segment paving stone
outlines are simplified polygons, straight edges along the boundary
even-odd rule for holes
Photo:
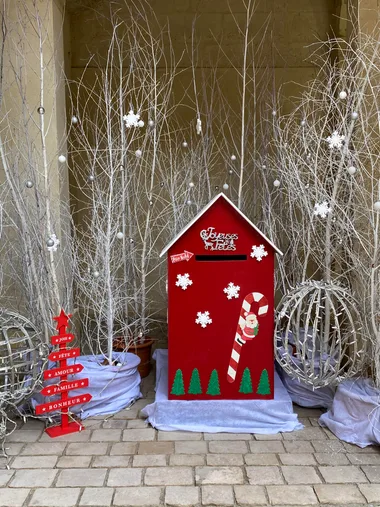
[[[140,429],[147,428],[148,426],[148,425],[144,420],[140,419],[134,419],[136,420],[131,420],[127,422],[127,425],[128,429]]]
[[[296,440],[307,441],[324,440],[329,439],[322,429],[317,427],[308,427],[301,430],[285,433],[283,435],[284,440]]]
[[[260,466],[246,466],[246,470],[248,478],[250,484],[256,485],[277,484],[283,484],[284,482],[279,467],[273,466],[268,466],[264,467]]]
[[[86,432],[87,434],[88,430],[99,429],[101,428],[104,422],[105,421],[101,420],[90,418],[86,418],[85,423],[84,421]]]
[[[145,475],[144,482],[147,485],[165,486],[170,485],[194,485],[193,472],[192,468],[188,467],[152,467],[146,469]]]
[[[158,431],[158,439],[159,441],[166,440],[164,441],[193,440],[191,441],[198,440],[202,440],[202,433],[193,432],[179,431]]]
[[[311,408],[301,407],[297,405],[293,404],[293,409],[296,414],[300,417],[316,418],[319,419],[319,418],[325,410],[316,408]]]
[[[165,506],[193,506],[199,503],[199,488],[195,486],[167,486],[165,493]]]
[[[370,482],[375,483],[380,483],[380,464],[379,466],[373,465],[367,466],[369,465],[364,465],[366,466],[362,466],[362,469],[369,480]]]
[[[86,468],[90,466],[90,463],[93,457],[91,456],[61,456],[58,460],[57,464],[56,465],[57,468]]]
[[[241,454],[208,454],[206,457],[206,462],[208,466],[239,466],[244,464],[243,455]]]
[[[138,418],[138,416],[140,409],[139,407],[132,407],[129,409],[125,409],[113,415],[113,419],[116,419],[129,420]]]
[[[23,443],[36,442],[40,437],[42,433],[42,430],[15,430],[14,432],[7,436],[7,442],[19,442]]]
[[[333,440],[338,440],[338,437],[329,429],[325,427],[322,428],[325,434],[327,435],[328,439]]]
[[[312,442],[312,444],[316,452],[323,453],[341,453],[345,454],[346,452],[345,446],[344,446],[343,442],[332,440],[328,440],[330,441],[316,441]]]
[[[234,506],[234,498],[232,486],[222,485],[209,485],[207,486],[202,486],[201,490],[202,500],[202,505],[227,506]]]
[[[322,482],[316,471],[313,467],[309,466],[282,466],[281,469],[285,479],[288,484],[317,484]]]
[[[20,469],[27,469],[50,468],[54,468],[59,457],[51,455],[45,456],[16,456],[12,462],[11,468]]]
[[[273,434],[255,434],[253,435],[256,441],[267,441],[282,440],[283,438],[282,433],[277,433]]]
[[[93,430],[91,437],[91,442],[115,442],[120,441],[121,437],[122,430],[120,429],[101,429],[97,430]]]
[[[20,454],[21,451],[24,446],[29,444],[21,443],[11,443],[7,441],[6,440],[5,447],[5,451],[8,456],[14,456]]]
[[[259,454],[247,454],[244,456],[245,462],[248,465],[266,466],[269,465],[278,465],[279,463],[276,454],[267,453]]]
[[[76,505],[80,492],[80,488],[37,488],[34,492],[32,497],[28,505],[31,507],[71,507]]]
[[[141,484],[142,480],[142,476],[143,468],[115,468],[110,470],[107,482],[107,486],[113,487],[128,486],[137,486]]]
[[[380,502],[380,485],[376,484],[361,484],[358,486],[361,492],[364,496],[366,498],[367,502]]]
[[[196,484],[244,484],[244,479],[242,469],[237,467],[196,467],[195,472],[195,476]]]
[[[18,489],[0,488],[0,498],[2,507],[22,507],[26,499],[29,494],[29,489]]]
[[[176,454],[169,456],[169,465],[174,466],[201,466],[205,464],[205,456],[203,455],[199,455],[193,454],[195,455],[183,454]]]
[[[22,430],[34,430],[43,431],[45,426],[45,424],[43,421],[36,419],[30,418],[19,428]]]
[[[175,441],[175,454],[206,454],[208,451],[208,443],[204,441]]]
[[[306,427],[310,426],[312,425],[311,420],[311,418],[304,417],[300,417],[299,416],[298,421]],[[318,422],[317,424],[313,424],[316,426],[318,426]],[[317,419],[313,419],[317,421],[319,420]]]
[[[75,442],[87,442],[89,441],[91,436],[91,432],[89,431],[81,431],[79,432],[73,433],[57,437],[57,441],[60,442],[68,442],[66,443]],[[43,433],[39,441],[42,442],[46,443],[51,442],[51,438],[47,433]]]
[[[322,476],[327,483],[332,483],[336,484],[341,483],[364,483],[368,482],[364,474],[359,467],[351,466],[337,467],[339,466],[327,466],[325,467],[319,467],[319,470]]]
[[[127,506],[130,507],[155,507],[160,505],[161,488],[157,487],[143,487],[116,488],[115,492],[115,496],[113,501],[113,505],[123,507]]]
[[[280,454],[279,457],[283,465],[315,465],[316,463],[313,454],[309,453],[305,454],[299,453],[297,454]]]
[[[163,441],[161,442],[153,441],[151,442],[143,442],[139,444],[138,450],[138,454],[172,454],[174,451],[174,442],[169,442]]]
[[[242,506],[262,505],[266,505],[267,501],[265,493],[265,489],[263,486],[243,485],[234,486],[234,489],[237,503]]]
[[[137,443],[117,443],[113,445],[112,446],[110,453],[112,455],[127,455],[136,454],[137,448]]]
[[[79,505],[82,506],[99,506],[103,507],[111,505],[114,491],[112,488],[104,488],[95,487],[91,488],[85,488],[84,492],[81,498]]]
[[[347,455],[342,453],[315,453],[315,457],[317,461],[320,465],[349,465],[350,463],[348,459],[347,460]]]
[[[279,441],[251,441],[253,442],[249,442],[251,453],[284,453],[285,451],[283,443]]]
[[[283,442],[286,452],[293,454],[297,454],[299,453],[303,454],[308,453],[313,453],[315,449],[314,449],[309,441],[285,441]]]
[[[372,453],[375,454],[379,454],[380,452],[379,446],[369,446],[362,448],[359,447],[353,444],[342,442],[342,443],[347,451],[348,452],[364,454]]]
[[[303,505],[307,506],[317,504],[318,502],[317,497],[316,497],[312,486],[298,485],[293,485],[279,486],[271,485],[267,487],[267,491],[270,501],[271,505]]]
[[[361,454],[347,453],[346,455],[350,462],[355,465],[374,465],[379,464],[380,466],[380,454]]]
[[[125,429],[127,425],[127,421],[126,420],[116,419],[111,419],[104,421],[102,424],[102,428],[107,429]],[[129,428],[129,423],[128,426]]]
[[[131,465],[131,455],[115,455],[113,456],[95,456],[92,465],[93,468],[118,468],[122,467],[125,468]]]
[[[207,444],[209,444],[209,452],[212,453],[224,453],[222,454],[230,453],[234,454],[238,453],[245,454],[248,452],[247,441],[211,441]],[[203,442],[206,444],[208,442]]]
[[[29,455],[33,456],[44,455],[62,455],[65,449],[67,444],[63,442],[51,442],[50,444],[46,443],[39,443],[27,444],[21,452],[21,455]]]
[[[363,503],[364,499],[357,486],[353,484],[321,484],[314,487],[314,488],[319,500],[323,504],[342,504]]]
[[[43,469],[38,469],[36,470],[17,470],[8,487],[22,487],[20,488],[28,487],[26,488],[42,487],[46,488],[50,487],[58,471],[59,470]]]
[[[62,469],[58,477],[56,484],[57,487],[72,487],[103,486],[106,475],[107,469]]]
[[[145,467],[154,466],[152,467],[161,466],[166,466],[167,462],[167,459],[165,455],[155,454],[157,455],[137,455],[133,457],[133,467]]]
[[[252,435],[247,433],[205,433],[204,436],[204,440],[225,440],[229,441],[236,440],[242,441],[243,440],[252,440]]]
[[[123,430],[123,435],[122,440],[125,441],[153,441],[155,438],[155,430],[152,428],[147,428],[143,429],[129,429]]]
[[[81,455],[85,453],[87,455],[106,455],[108,448],[108,443],[87,443],[85,447],[80,443],[69,443],[66,451],[66,455]]]
[[[0,470],[0,487],[4,487],[9,481],[11,479],[15,472],[12,470]]]

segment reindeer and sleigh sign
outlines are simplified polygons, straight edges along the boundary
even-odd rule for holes
[[[181,231],[163,251],[161,255],[168,254],[168,333],[169,337],[168,370],[168,399],[200,400],[215,399],[272,399],[274,395],[274,352],[273,348],[274,316],[274,261],[276,252],[282,255],[275,245],[257,229],[224,194],[219,194]]]

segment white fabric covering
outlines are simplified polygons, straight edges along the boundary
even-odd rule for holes
[[[297,416],[293,411],[292,402],[279,377],[275,373],[275,400],[202,400],[198,401],[168,400],[168,350],[158,349],[153,356],[157,362],[156,395],[155,402],[145,407],[141,413],[147,417],[148,422],[157,429],[170,431],[179,430],[214,433],[219,432],[250,433],[272,434],[280,432],[289,432],[295,430],[302,429],[303,425],[299,423]]]
[[[337,388],[331,409],[320,417],[319,421],[321,425],[329,428],[338,438],[347,442],[355,444],[362,448],[374,444],[380,444],[380,391],[373,386],[371,380],[360,378],[343,381]]]

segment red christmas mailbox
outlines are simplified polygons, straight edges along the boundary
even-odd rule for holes
[[[162,252],[161,256],[168,252],[168,314],[169,354],[168,379],[169,399],[199,400],[206,399],[272,399],[274,394],[274,356],[273,343],[274,321],[274,262],[275,252],[282,254],[270,240],[223,194],[219,194],[182,230]]]

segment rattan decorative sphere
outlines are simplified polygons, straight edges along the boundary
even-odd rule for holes
[[[279,305],[275,324],[276,350],[276,359],[281,366],[288,374],[304,383],[311,385],[315,388],[336,384],[358,372],[362,368],[365,354],[365,342],[362,338],[362,332],[363,326],[357,303],[348,290],[338,284],[319,281],[310,280],[301,284],[284,296]]]

